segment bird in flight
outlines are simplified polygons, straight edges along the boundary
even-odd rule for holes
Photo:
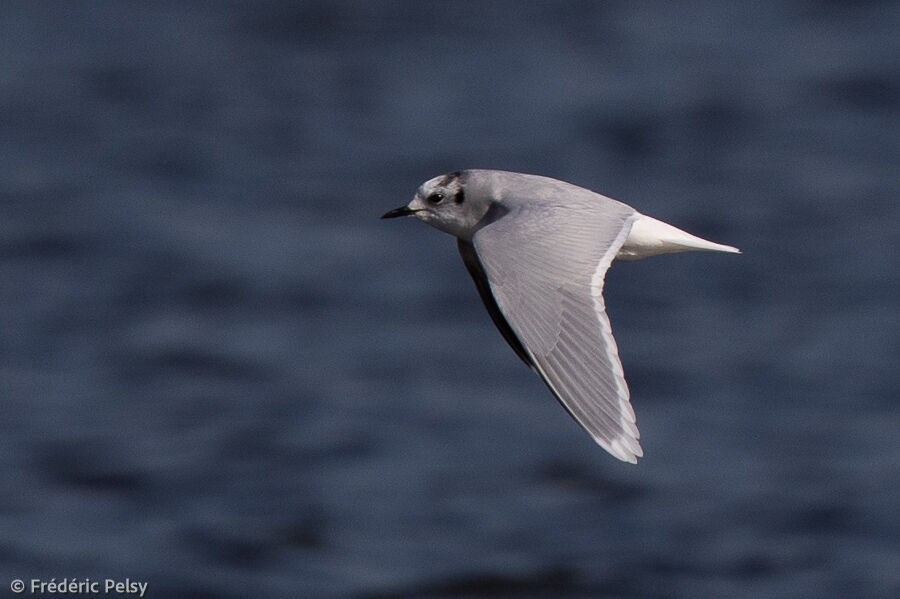
[[[634,260],[660,254],[690,251],[740,252],[737,248],[704,240],[639,212],[625,204],[583,188],[547,177],[495,170],[465,170],[442,175],[423,183],[409,204],[385,213],[382,218],[412,216],[457,238],[459,252],[495,325],[521,360],[535,371],[574,419],[607,451],[620,460],[635,463],[643,453],[627,386],[602,295],[605,274],[614,259]]]

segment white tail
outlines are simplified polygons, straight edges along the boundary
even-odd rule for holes
[[[714,251],[736,253],[741,251],[734,247],[716,243],[702,239],[656,219],[638,213],[627,238],[617,254],[616,259],[625,260],[635,260],[660,254],[690,251]]]

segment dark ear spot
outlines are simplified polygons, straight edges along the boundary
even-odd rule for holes
[[[465,193],[461,185],[456,192],[454,196],[454,200],[456,204],[462,204],[465,200]]]

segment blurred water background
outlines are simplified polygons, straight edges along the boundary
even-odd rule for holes
[[[889,2],[792,2],[3,2],[0,17],[0,594],[13,578],[126,578],[149,582],[148,598],[588,597],[881,598],[900,596],[900,235],[900,6]],[[471,166],[541,173],[589,187],[701,236],[741,247],[744,255],[685,254],[614,265],[607,279],[608,308],[632,392],[646,456],[636,467],[620,463],[593,444],[508,348],[487,316],[449,237],[415,221],[378,221],[379,214],[406,203],[423,179]]]

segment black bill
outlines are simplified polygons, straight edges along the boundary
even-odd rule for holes
[[[408,216],[413,214],[417,211],[411,209],[407,206],[403,206],[389,211],[380,217],[383,219],[394,218],[404,216]]]

